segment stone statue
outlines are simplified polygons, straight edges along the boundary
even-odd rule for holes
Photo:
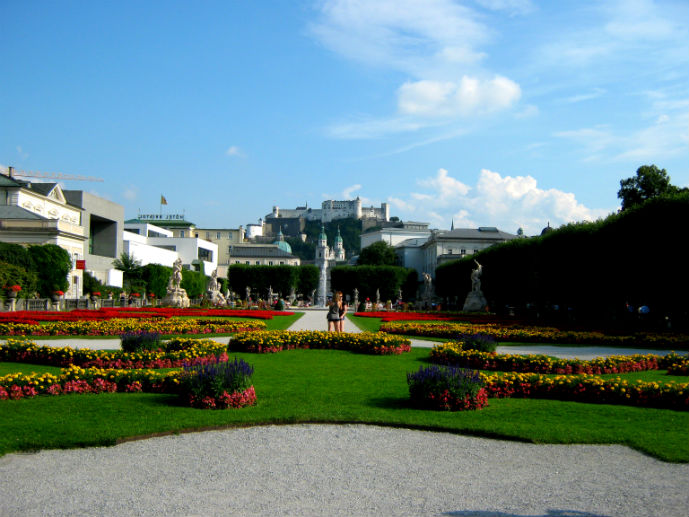
[[[180,257],[174,261],[173,266],[173,270],[168,282],[168,286],[167,288],[168,292],[176,289],[180,289],[182,278],[182,261]]]
[[[354,288],[353,293],[353,300],[354,312],[357,312],[359,309],[359,292],[357,288]]]
[[[471,277],[472,287],[472,291],[477,292],[481,292],[481,282],[480,278],[482,273],[482,265],[475,260],[474,261],[477,266],[477,269],[472,270]]]
[[[245,291],[245,301],[249,302],[251,293],[251,288],[248,286],[246,286]]]
[[[273,299],[274,294],[272,288],[272,286],[269,286],[268,291],[268,300],[271,304]]]
[[[471,273],[472,290],[467,294],[462,311],[471,312],[476,312],[485,311],[488,304],[484,295],[481,290],[481,282],[480,278],[482,274],[482,265],[475,260],[474,261],[477,267]]]
[[[161,305],[167,307],[186,308],[190,306],[190,301],[185,289],[181,288],[182,276],[182,262],[181,258],[177,258],[173,264],[173,270],[168,283],[167,292],[165,296],[161,301]]]
[[[380,302],[380,293],[378,288],[376,291],[376,307]]]
[[[209,291],[219,291],[219,285],[217,275],[217,269],[216,269],[211,273],[211,278],[208,284],[207,289]]]
[[[217,276],[217,268],[211,273],[211,278],[208,284],[206,294],[206,299],[210,301],[210,303],[217,306],[220,305],[226,305],[227,301],[225,296],[220,292],[220,288]]]
[[[424,283],[423,293],[422,297],[425,301],[429,301],[432,295],[432,278],[430,274],[425,271],[422,275]]]

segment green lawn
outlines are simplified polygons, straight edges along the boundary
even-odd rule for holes
[[[317,422],[355,422],[444,431],[541,443],[561,443],[624,444],[666,461],[689,462],[689,412],[529,399],[491,399],[488,407],[480,411],[449,413],[413,409],[409,406],[406,373],[416,370],[428,360],[429,349],[413,349],[410,353],[399,356],[371,356],[339,351],[303,350],[261,355],[239,353],[235,355],[255,366],[254,383],[258,397],[258,406],[244,409],[216,411],[192,409],[178,405],[175,396],[160,394],[121,394],[47,396],[0,403],[0,454],[21,450],[113,444],[124,438],[183,430],[276,423]]]

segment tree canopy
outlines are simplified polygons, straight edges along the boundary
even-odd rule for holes
[[[665,169],[660,169],[655,165],[645,165],[638,168],[635,176],[620,181],[620,189],[618,192],[618,197],[622,202],[622,210],[626,210],[647,200],[665,194],[671,194],[679,192],[681,189],[670,184],[670,178]]]
[[[378,241],[361,250],[357,263],[357,265],[396,265],[397,261],[397,257],[393,247],[383,241]]]

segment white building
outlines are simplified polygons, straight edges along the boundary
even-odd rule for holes
[[[495,244],[508,241],[520,236],[503,232],[494,227],[486,227],[459,229],[453,229],[449,231],[428,230],[428,223],[406,222],[395,227],[383,228],[375,231],[362,233],[360,237],[361,250],[377,241],[383,241],[394,247],[402,265],[416,270],[420,280],[422,273],[427,272],[434,278],[437,266],[449,260],[456,260],[475,253]]]
[[[82,191],[65,190],[57,183],[29,181],[14,177],[11,169],[0,175],[0,240],[24,245],[39,244],[55,244],[66,250],[72,259],[72,269],[68,276],[69,285],[66,295],[67,299],[83,296],[83,270],[87,271],[104,283],[118,287],[122,285],[122,272],[113,268],[112,263],[122,249],[123,207],[100,197]],[[45,296],[51,293],[40,293]]]
[[[186,269],[197,270],[208,276],[218,267],[218,245],[198,237],[175,237],[174,232],[150,223],[136,219],[125,221],[125,231],[123,235],[124,245],[124,251],[131,255],[143,265],[152,263],[171,267],[175,260],[180,257]]]
[[[422,247],[423,253],[423,270],[429,273],[434,279],[437,266],[450,260],[457,260],[476,253],[495,244],[502,243],[519,237],[519,236],[501,231],[494,227],[480,227],[475,229],[469,228],[446,231],[433,231],[431,236]]]

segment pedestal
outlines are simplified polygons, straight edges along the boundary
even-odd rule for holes
[[[468,312],[484,312],[488,304],[486,299],[481,291],[472,291],[468,293],[464,303],[463,311]]]
[[[190,305],[190,301],[187,294],[185,289],[178,288],[176,289],[169,289],[165,297],[161,300],[161,305],[165,307],[188,308]]]

